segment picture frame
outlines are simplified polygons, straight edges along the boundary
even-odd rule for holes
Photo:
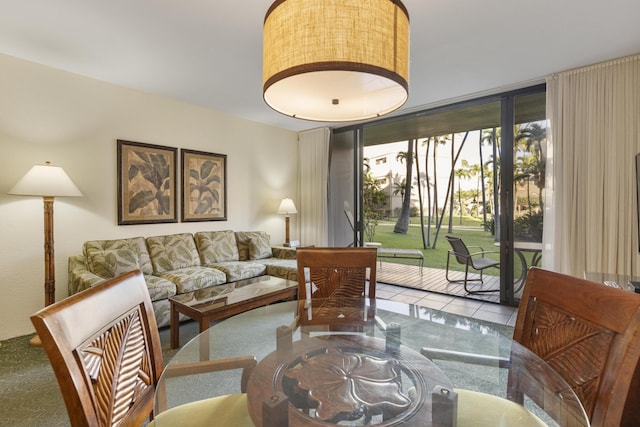
[[[227,221],[227,193],[226,188],[227,156],[223,154],[211,153],[185,149],[181,149],[182,200],[181,207],[181,220],[185,222],[206,221]]]
[[[177,148],[123,140],[117,140],[118,225],[162,223],[171,223],[178,222],[177,215]]]

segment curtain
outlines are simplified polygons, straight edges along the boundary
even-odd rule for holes
[[[547,111],[551,131],[548,143],[546,176],[543,251],[542,265],[546,268],[580,277],[586,272],[601,272],[638,276],[639,270],[638,228],[635,157],[640,151],[640,55],[633,56],[556,74],[547,78]]]
[[[299,197],[300,203],[299,216],[301,245],[328,246],[328,220],[327,189],[328,181],[330,128],[320,128],[299,133],[299,184],[300,193]]]

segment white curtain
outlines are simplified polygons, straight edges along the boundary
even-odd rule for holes
[[[299,186],[300,192],[299,197],[300,203],[299,214],[301,245],[328,246],[328,226],[327,189],[329,165],[329,152],[330,132],[329,128],[320,128],[299,133]]]
[[[543,266],[549,269],[581,277],[587,271],[640,276],[639,263],[635,155],[640,152],[640,54],[630,57],[556,74],[547,78],[547,114],[550,120],[551,136],[549,140],[546,176],[546,201],[545,205]]]

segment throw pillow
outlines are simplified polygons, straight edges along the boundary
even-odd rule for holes
[[[93,273],[103,278],[108,279],[116,277],[131,271],[140,269],[139,262],[137,254],[134,250],[126,248],[121,249],[98,251],[92,251],[90,255],[90,265]]]
[[[252,237],[249,241],[249,259],[254,260],[263,259],[272,257],[272,251],[270,245],[269,237],[265,235],[257,235]]]
[[[235,261],[239,261],[239,253],[234,232],[230,230],[224,231],[198,232],[194,235],[197,248],[200,255],[202,265],[208,265],[221,262]]]

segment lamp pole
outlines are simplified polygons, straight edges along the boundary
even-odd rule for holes
[[[45,306],[52,305],[55,301],[55,275],[54,236],[53,213],[53,209],[54,197],[48,196],[43,197],[44,209],[44,253],[45,273],[44,277],[45,299]]]
[[[286,198],[282,200],[278,209],[278,213],[285,215],[285,240],[284,247],[290,247],[290,214],[296,214],[297,210],[294,203],[292,199]]]
[[[290,215],[287,213],[285,216],[285,241],[284,246],[289,248],[290,244]]]

